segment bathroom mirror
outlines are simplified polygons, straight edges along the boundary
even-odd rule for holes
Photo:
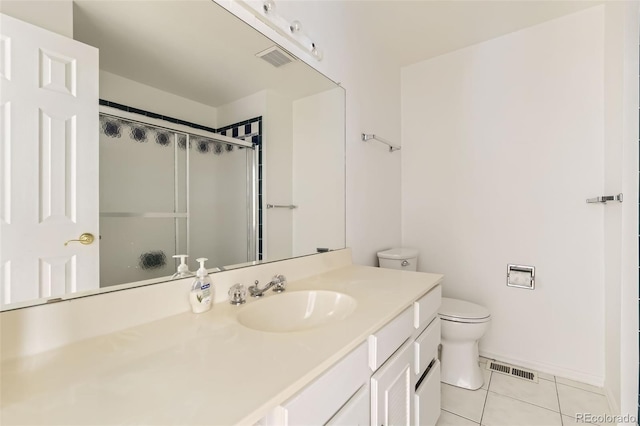
[[[208,257],[207,266],[211,272],[316,253],[320,249],[336,249],[345,247],[345,226],[344,89],[301,61],[211,0],[114,1],[80,0],[73,3],[73,39],[99,49],[99,119],[95,130],[99,147],[99,182],[94,186],[99,195],[99,230],[92,244],[99,247],[99,277],[82,288],[42,283],[43,277],[69,276],[69,263],[50,265],[40,259],[12,259],[12,245],[5,241],[6,232],[2,232],[2,287],[0,309],[5,310],[161,282],[174,278],[178,261],[171,256],[188,253],[188,268],[195,272],[198,257]],[[25,280],[16,272],[17,264],[37,270],[34,279]]]

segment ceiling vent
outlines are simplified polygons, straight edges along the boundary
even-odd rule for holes
[[[261,58],[272,65],[277,68],[283,66],[296,60],[292,55],[277,46],[273,46],[269,48],[256,54],[257,57]]]

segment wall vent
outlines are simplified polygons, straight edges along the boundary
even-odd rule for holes
[[[538,376],[536,372],[531,371],[527,370],[507,364],[489,360],[487,363],[487,369],[493,371],[503,374],[518,378],[536,383],[538,383]]]
[[[296,60],[292,55],[277,46],[273,46],[256,54],[255,56],[260,58],[277,68],[283,66]]]

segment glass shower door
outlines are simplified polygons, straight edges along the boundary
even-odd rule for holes
[[[191,148],[189,152],[190,220],[189,246],[192,253],[198,257],[205,257],[209,259],[208,266],[225,266],[239,264],[256,259],[248,253],[252,242],[251,227],[247,225],[253,218],[255,203],[251,201],[253,188],[248,183],[247,172],[253,170],[253,150],[238,146],[213,141],[206,138],[191,136]],[[190,267],[195,267],[195,259],[190,259]]]
[[[171,275],[175,272],[175,263],[171,256],[188,251],[188,196],[186,135],[108,115],[101,115],[100,148],[100,279],[101,287],[148,280]]]

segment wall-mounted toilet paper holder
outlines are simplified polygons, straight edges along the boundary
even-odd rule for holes
[[[508,264],[507,275],[507,286],[513,287],[522,288],[533,290],[535,287],[535,267],[533,266],[510,264]]]

